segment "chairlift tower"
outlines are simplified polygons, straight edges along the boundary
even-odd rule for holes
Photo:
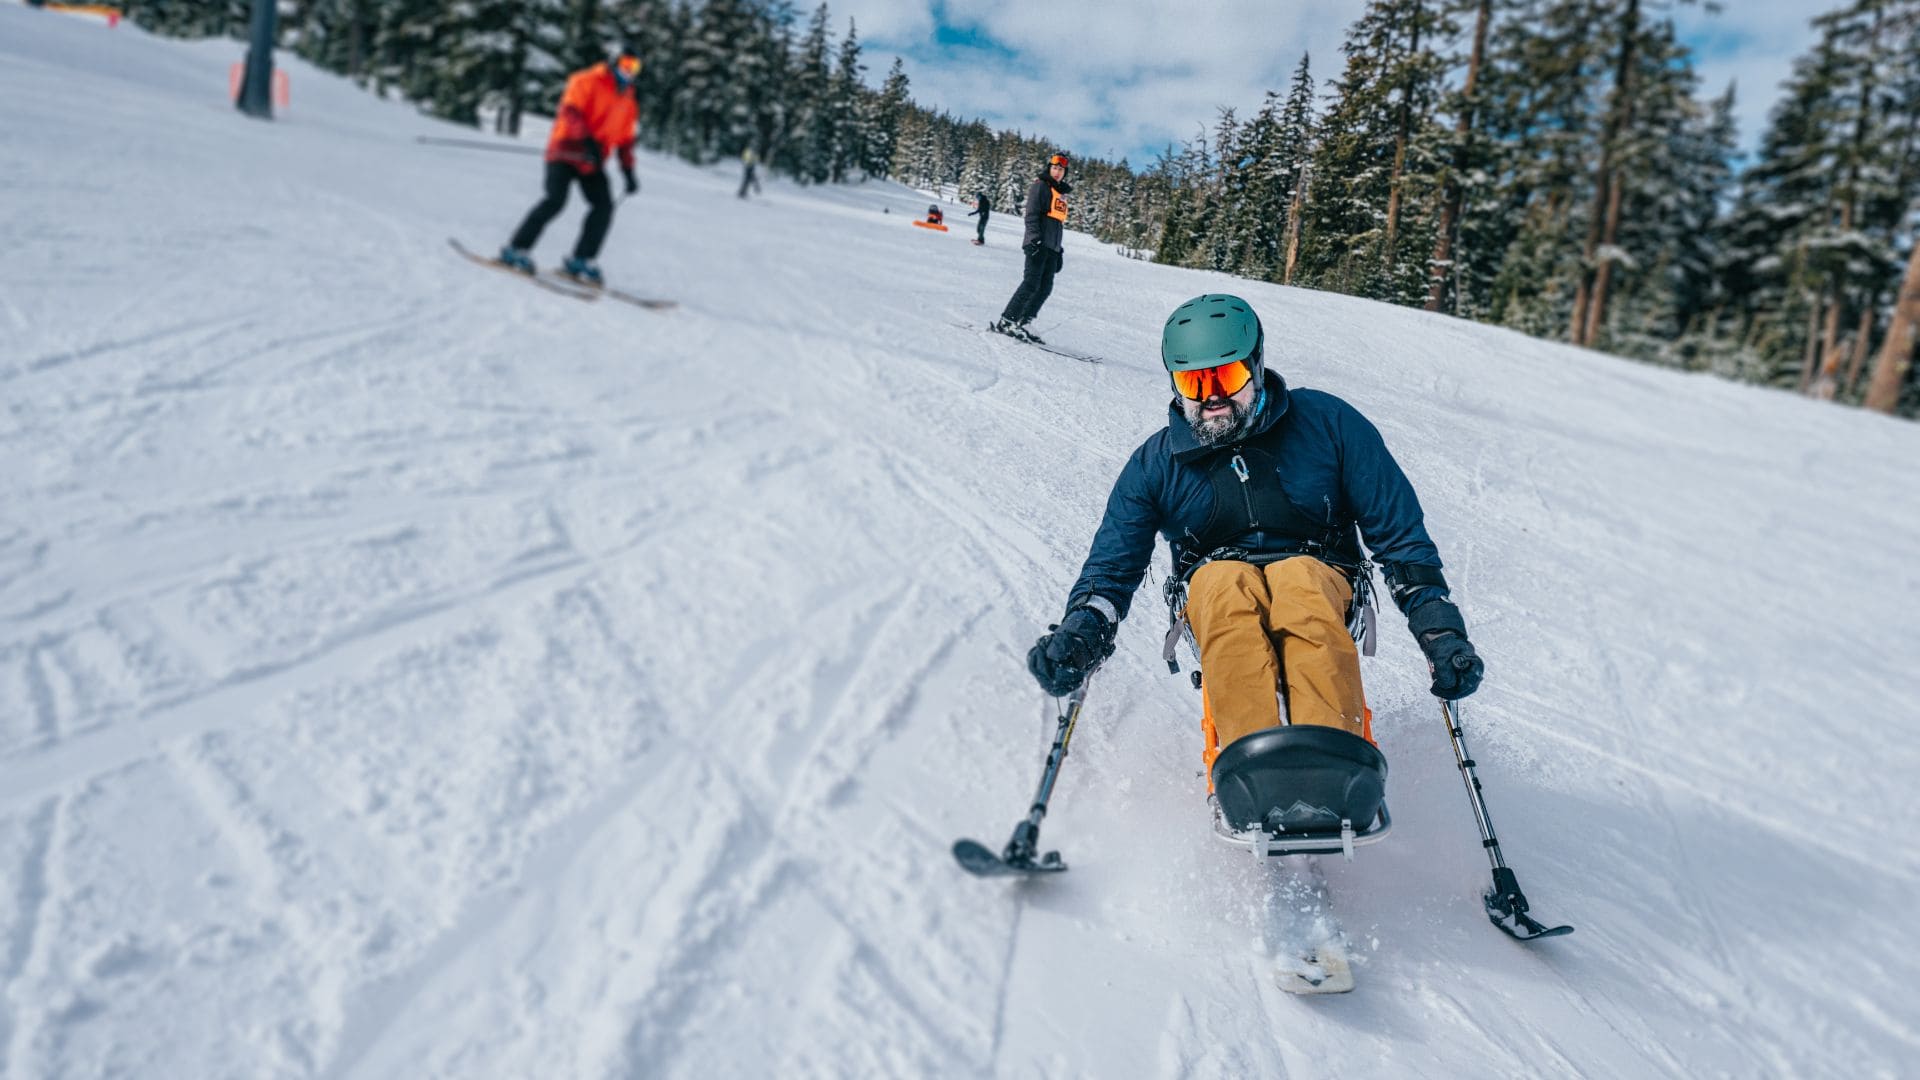
[[[272,52],[276,34],[277,0],[252,0],[250,44],[245,63],[245,72],[236,105],[244,114],[262,119],[272,119],[272,93],[273,67]]]

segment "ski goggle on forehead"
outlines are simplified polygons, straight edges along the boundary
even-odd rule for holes
[[[1252,378],[1253,371],[1247,362],[1237,360],[1219,366],[1189,370],[1175,370],[1170,372],[1175,388],[1180,395],[1190,400],[1201,401],[1211,397],[1230,397],[1245,387]]]
[[[616,68],[622,77],[628,80],[635,79],[642,69],[642,61],[637,56],[623,55],[616,59]]]

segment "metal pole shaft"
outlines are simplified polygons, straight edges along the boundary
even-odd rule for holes
[[[1465,782],[1485,848],[1495,871],[1504,869],[1505,865],[1484,800],[1481,785],[1476,773],[1474,760],[1468,755],[1461,726],[1458,702],[1452,703],[1441,700],[1441,711],[1448,728],[1456,762]]]
[[[1046,813],[1052,790],[1065,757],[1085,696],[1087,683],[1083,682],[1068,698],[1069,709],[1061,716],[1041,780],[1028,816],[1015,828],[1006,849],[1006,856],[1010,862],[1020,858],[1031,858],[1036,847],[1039,827]]]
[[[277,0],[253,0],[250,43],[239,100],[236,104],[240,111],[257,118],[271,119],[272,50],[276,34]]]
[[[1069,711],[1059,719],[1059,726],[1031,812],[1035,823],[1043,816],[1062,762],[1068,751],[1068,746],[1082,704],[1077,695],[1070,703]]]

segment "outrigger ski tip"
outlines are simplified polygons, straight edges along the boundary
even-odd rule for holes
[[[1067,868],[1056,850],[1035,859],[1031,853],[1008,852],[1005,856],[996,854],[982,843],[969,839],[961,839],[953,845],[953,853],[960,866],[968,872],[981,877],[1008,876],[1025,876],[1042,873],[1064,872]]]
[[[1502,866],[1493,870],[1495,883],[1482,897],[1491,922],[1509,936],[1521,941],[1531,941],[1539,938],[1563,936],[1572,933],[1574,929],[1570,924],[1548,927],[1533,919],[1528,913],[1528,902],[1518,886],[1517,879],[1510,868]]]

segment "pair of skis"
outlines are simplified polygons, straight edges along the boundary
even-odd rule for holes
[[[987,333],[1029,346],[1054,355],[1092,364],[1099,364],[1104,362],[1100,356],[1052,345],[1033,337],[1025,337],[994,330],[990,325],[985,327],[964,323],[955,323],[956,327]]]
[[[616,289],[594,284],[586,280],[551,272],[531,273],[497,259],[472,251],[456,239],[449,238],[448,243],[456,253],[477,264],[505,272],[551,292],[588,302],[606,298],[654,311],[671,310],[679,305],[675,300],[646,297]]]
[[[1353,989],[1354,981],[1341,930],[1331,911],[1326,883],[1311,855],[1298,873],[1283,873],[1267,897],[1267,945],[1280,959],[1274,976],[1280,988],[1294,994],[1342,993]],[[1038,852],[1039,829],[1086,697],[1087,680],[1068,697],[1066,710],[1061,714],[1035,799],[1026,818],[1017,824],[1007,844],[998,854],[977,840],[963,839],[953,844],[953,855],[964,870],[978,877],[1019,877],[1064,872],[1067,868],[1058,851]],[[1488,815],[1473,760],[1466,751],[1457,703],[1441,702],[1441,710],[1492,867],[1493,885],[1483,893],[1483,904],[1491,922],[1510,937],[1525,942],[1572,933],[1572,925],[1547,926],[1534,919],[1513,870],[1506,865]]]

